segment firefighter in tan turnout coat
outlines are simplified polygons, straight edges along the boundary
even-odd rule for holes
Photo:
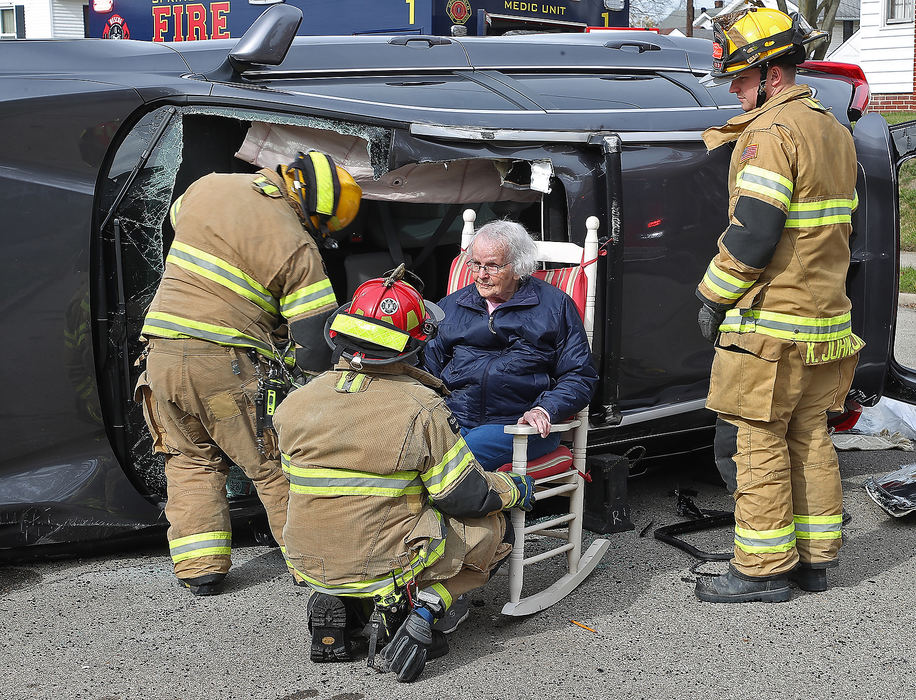
[[[350,628],[359,620],[364,603],[378,603],[373,616],[383,628],[374,643],[384,644],[382,668],[395,672],[401,682],[417,678],[427,659],[444,654],[448,648],[445,637],[431,626],[460,594],[483,585],[512,548],[506,540],[507,521],[501,511],[516,506],[533,507],[532,478],[503,473],[485,473],[471,454],[443,397],[445,390],[441,381],[411,365],[413,360],[435,331],[441,312],[395,274],[363,283],[335,316],[327,331],[340,360],[333,369],[288,395],[274,417],[290,485],[289,516],[283,535],[296,581],[314,589],[309,601],[309,624],[312,635],[311,659],[319,662],[351,659]],[[381,618],[400,606],[403,614]]]
[[[835,566],[841,542],[842,494],[837,457],[827,430],[826,411],[842,409],[863,342],[851,332],[851,303],[845,294],[852,212],[856,205],[856,158],[851,134],[813,97],[808,86],[795,84],[795,65],[805,58],[804,45],[822,36],[799,17],[774,10],[752,8],[716,19],[713,69],[706,82],[729,82],[746,113],[703,134],[709,150],[735,142],[729,173],[729,223],[697,292],[703,302],[698,321],[706,339],[717,342],[706,406],[718,413],[715,443],[716,464],[735,497],[735,547],[729,571],[718,577],[700,577],[695,592],[701,600],[714,602],[781,601],[790,598],[789,579],[806,591],[827,589],[826,568]]]
[[[271,532],[282,548],[289,489],[270,428],[257,420],[255,403],[262,403],[264,416],[271,414],[277,396],[270,386],[282,386],[297,363],[301,370],[319,372],[330,367],[330,355],[323,337],[323,325],[338,306],[313,237],[319,239],[353,220],[362,194],[353,179],[323,154],[311,151],[275,172],[266,168],[254,174],[210,174],[198,180],[173,204],[170,214],[175,236],[167,257],[163,277],[141,331],[148,340],[147,367],[137,386],[154,443],[154,451],[165,453],[168,498],[165,513],[169,522],[168,539],[176,577],[196,595],[216,594],[231,564],[231,532],[226,480],[230,462],[237,464],[252,481],[265,507]]]

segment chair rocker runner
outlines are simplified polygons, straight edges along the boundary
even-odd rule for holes
[[[571,437],[572,449],[561,444],[558,449],[536,460],[527,461],[528,436],[536,433],[538,429],[528,425],[506,425],[505,432],[513,435],[513,456],[511,465],[504,465],[501,470],[530,475],[535,479],[537,501],[541,503],[548,498],[561,496],[569,499],[568,512],[539,523],[526,524],[524,511],[515,508],[510,515],[515,534],[515,545],[508,561],[509,600],[502,609],[503,614],[517,616],[529,615],[551,606],[573,591],[597,565],[608,549],[610,542],[605,539],[595,539],[583,555],[582,548],[588,409],[587,405],[571,420],[551,425],[551,432],[564,432]],[[593,340],[596,276],[595,263],[598,257],[597,216],[587,218],[584,247],[568,242],[537,241],[538,258],[541,263],[558,263],[576,266],[534,271],[534,275],[563,290],[572,297],[582,317],[590,346]],[[567,572],[547,588],[522,598],[525,567],[562,554],[567,557]],[[447,292],[451,293],[474,281],[465,263],[468,258],[466,251],[474,234],[475,212],[469,209],[464,212],[461,251],[452,264]],[[525,535],[558,539],[564,544],[525,558]]]

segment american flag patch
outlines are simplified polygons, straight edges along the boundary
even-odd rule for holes
[[[743,163],[751,159],[756,157],[758,148],[757,144],[753,144],[746,147],[743,152],[739,162]]]

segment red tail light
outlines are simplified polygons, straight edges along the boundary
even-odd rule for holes
[[[864,73],[859,65],[824,61],[808,60],[798,66],[803,69],[834,75],[843,79],[853,86],[853,94],[848,110],[848,116],[850,120],[855,120],[861,117],[868,105],[870,94],[868,84]]]

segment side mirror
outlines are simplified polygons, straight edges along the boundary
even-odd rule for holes
[[[252,65],[280,65],[285,58],[303,18],[301,9],[284,3],[270,6],[257,18],[228,55],[228,61],[236,73],[241,73]]]

